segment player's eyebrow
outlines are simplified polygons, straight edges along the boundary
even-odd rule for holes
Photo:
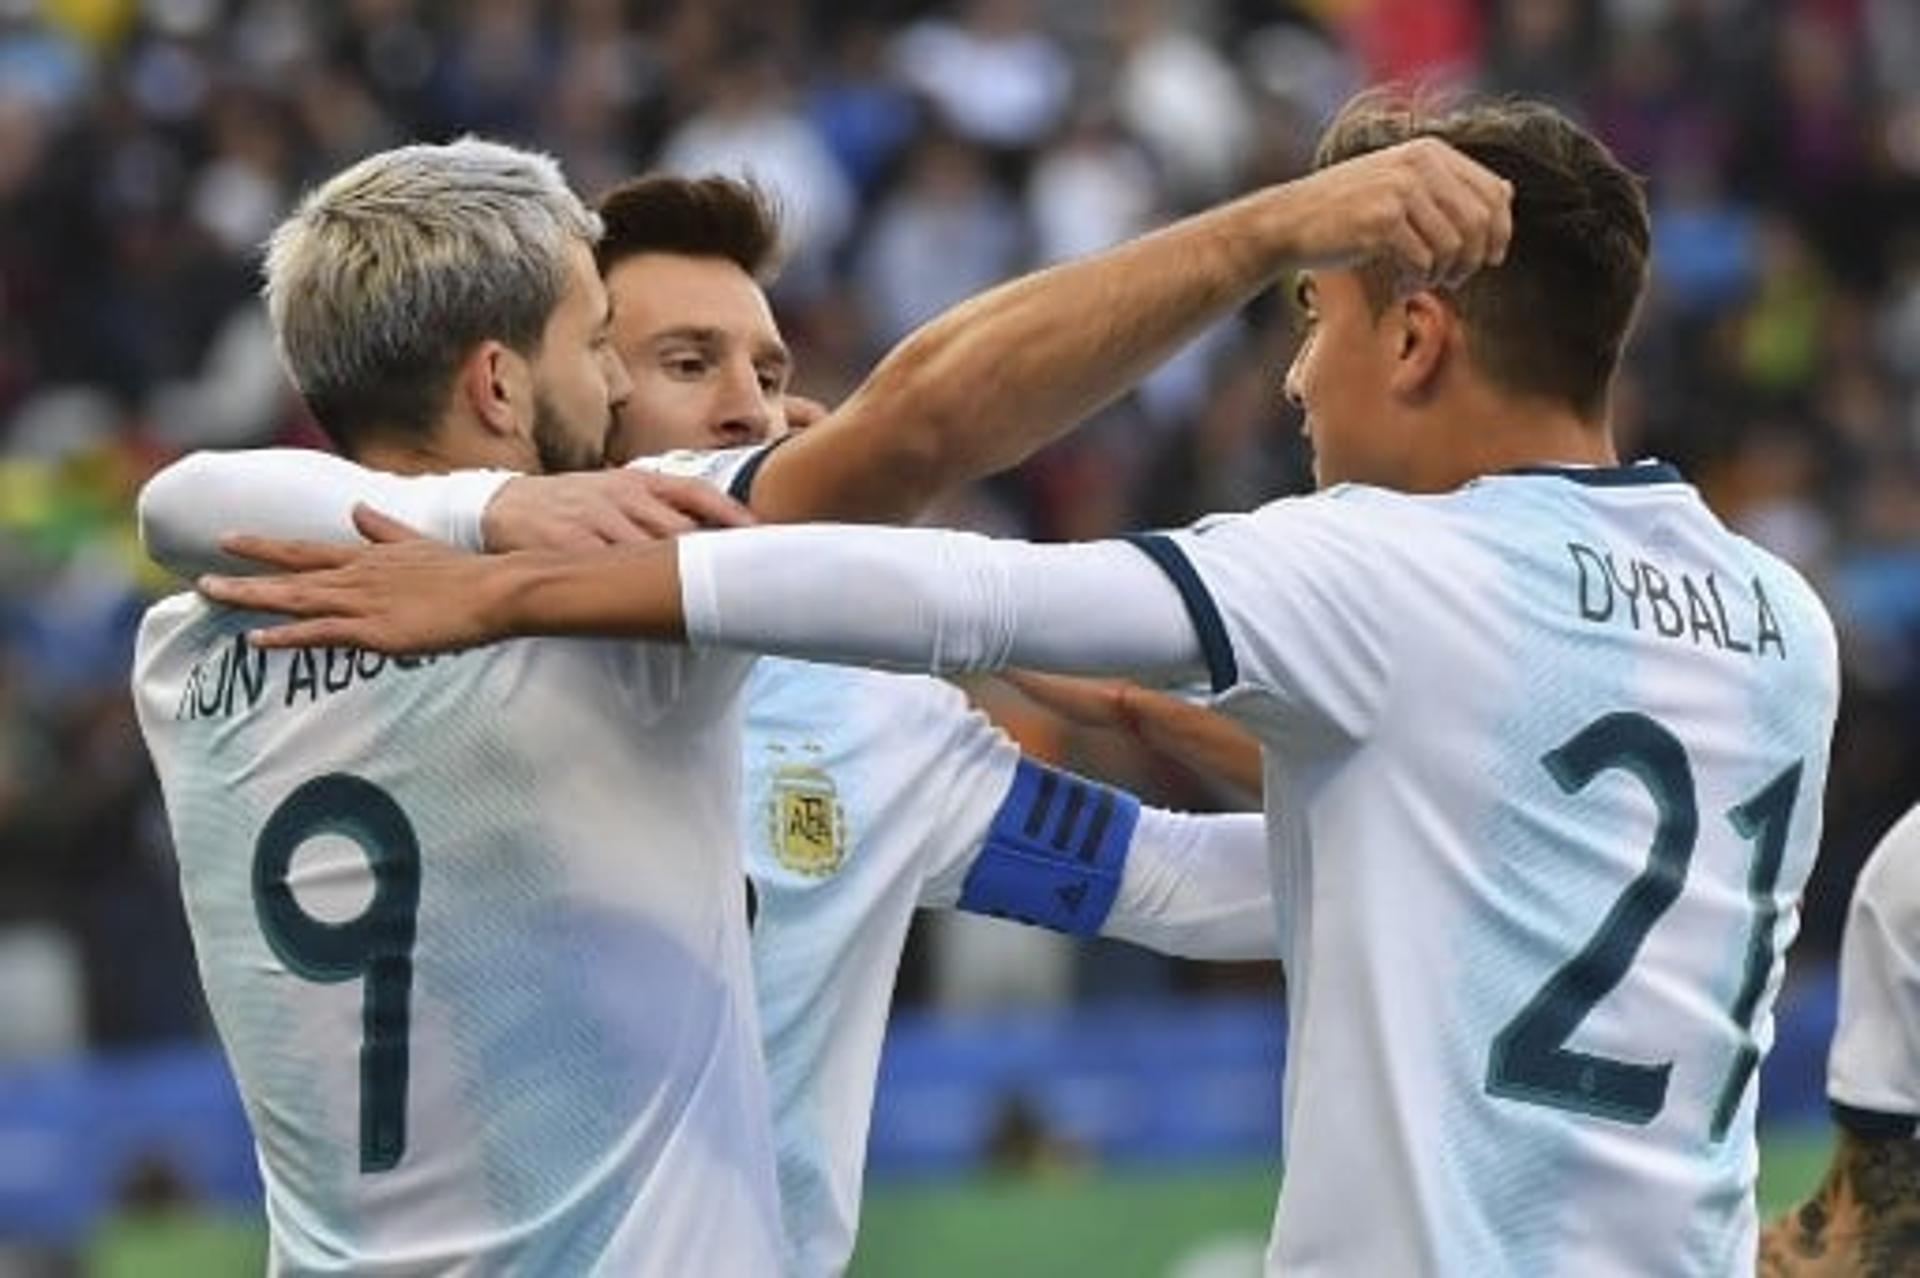
[[[659,330],[650,336],[653,342],[683,341],[706,346],[714,346],[724,344],[727,335],[717,327],[698,325],[676,325]]]

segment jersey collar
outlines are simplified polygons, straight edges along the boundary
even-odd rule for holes
[[[1683,482],[1681,473],[1671,463],[1651,459],[1617,466],[1584,466],[1539,464],[1513,468],[1499,473],[1518,476],[1548,476],[1562,478],[1585,485],[1599,487],[1624,487]]]

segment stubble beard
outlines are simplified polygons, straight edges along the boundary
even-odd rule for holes
[[[605,448],[612,424],[610,412],[598,433],[598,445],[576,439],[549,398],[536,390],[534,398],[535,413],[531,437],[542,474],[560,474],[602,469],[607,464]]]

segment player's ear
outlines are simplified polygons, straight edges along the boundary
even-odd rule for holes
[[[524,359],[504,343],[488,339],[476,344],[460,365],[456,379],[455,393],[463,398],[475,417],[489,432],[502,435],[521,434],[520,405],[531,398],[530,372]]]
[[[1396,346],[1389,382],[1391,390],[1402,396],[1417,397],[1430,390],[1442,368],[1459,323],[1458,311],[1439,294],[1423,288],[1395,301],[1394,339]]]

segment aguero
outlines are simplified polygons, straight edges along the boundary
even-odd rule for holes
[[[771,1121],[757,1034],[737,840],[743,655],[635,643],[532,640],[426,663],[353,659],[354,680],[314,698],[286,696],[302,661],[341,671],[348,656],[272,653],[242,639],[259,618],[184,595],[157,605],[141,627],[134,674],[136,701],[165,794],[203,979],[260,1146],[276,1264],[309,1272],[776,1273],[782,1252]],[[602,231],[543,158],[471,140],[372,156],[305,198],[268,253],[268,307],[293,381],[382,504],[438,479],[482,512],[476,539],[531,507],[578,543],[630,540],[643,493],[633,470],[565,477],[514,474],[601,465],[632,383],[611,345],[612,313],[591,253]],[[1440,142],[1415,141],[1252,194],[1107,251],[991,289],[911,334],[836,411],[773,451],[730,450],[673,463],[741,493],[757,519],[908,519],[942,491],[1012,464],[1122,391],[1171,351],[1294,268],[1393,257],[1422,279],[1463,277],[1505,248],[1507,184]],[[180,714],[193,673],[223,649],[240,668],[232,714]],[[216,458],[174,472],[214,509],[221,498]],[[1068,822],[1066,846],[1098,857],[1106,836]],[[316,515],[322,533],[345,536],[346,501]]]
[[[783,1274],[836,1275],[852,1260],[868,1132],[887,1013],[911,915],[922,905],[1000,915],[1078,935],[1107,934],[1193,958],[1277,958],[1263,825],[1255,814],[1200,818],[1143,807],[1134,797],[1025,757],[951,686],[937,679],[770,658],[757,662],[745,688],[740,837],[749,884],[755,992],[772,1093],[785,1247]],[[605,231],[595,248],[612,307],[611,340],[631,383],[609,436],[608,459],[617,464],[652,455],[777,442],[788,434],[790,358],[763,291],[780,243],[776,215],[754,187],[731,179],[651,176],[619,186],[597,203]],[[151,481],[141,505],[143,531],[171,569],[186,576],[214,564],[221,530],[349,526],[352,501],[378,492],[379,476],[326,454],[264,451],[196,456]],[[408,515],[454,541],[489,522],[465,477],[423,478],[397,493]],[[237,639],[189,677],[184,703],[231,715],[234,694],[252,695],[267,655]],[[343,691],[388,661],[377,654],[330,648],[297,652],[286,676],[307,697]],[[561,520],[500,533],[514,543],[558,545],[572,524]]]
[[[1596,139],[1549,107],[1517,100],[1442,109],[1369,95],[1329,125],[1316,177],[1425,143],[1467,154],[1512,185],[1511,242],[1477,274],[1387,255],[1311,263],[1296,276],[1308,328],[1285,383],[1302,412],[1322,491],[1160,535],[1042,546],[936,530],[828,527],[731,529],[592,553],[471,556],[361,511],[371,548],[239,539],[231,547],[293,575],[203,581],[213,599],[302,617],[253,635],[265,647],[344,642],[392,653],[446,652],[521,634],[622,635],[944,671],[1022,665],[1071,673],[1143,672],[1209,679],[1219,708],[1258,737],[1290,1026],[1283,1180],[1268,1254],[1275,1274],[1719,1275],[1751,1269],[1756,1252],[1754,1084],[1802,888],[1815,856],[1838,681],[1834,629],[1814,592],[1791,568],[1725,527],[1670,464],[1620,461],[1607,411],[1616,368],[1646,281],[1650,227],[1641,188]],[[1583,616],[1575,543],[1721,592],[1746,651]],[[846,580],[830,611],[807,606]]]

